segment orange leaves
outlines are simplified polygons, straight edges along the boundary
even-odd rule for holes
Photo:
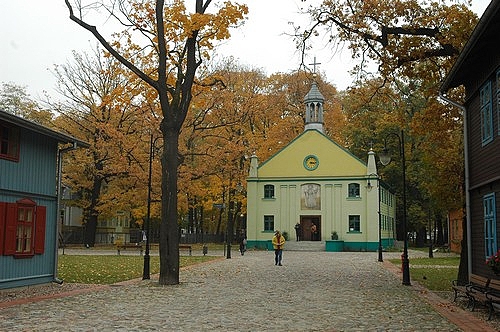
[[[151,23],[155,21],[155,13],[154,2],[150,1],[144,2],[132,2],[131,5],[132,9],[129,15],[134,18],[135,24],[135,28],[139,30],[143,29],[147,29],[151,27]]]
[[[165,28],[167,40],[174,44],[182,41],[188,38],[196,38],[200,46],[212,49],[212,42],[215,40],[222,40],[230,37],[229,30],[232,27],[237,25],[239,21],[243,20],[248,11],[248,7],[245,5],[234,4],[227,0],[216,13],[200,12],[188,13],[186,10],[185,1],[177,0],[170,5],[165,7],[164,13],[165,17]]]
[[[309,10],[314,24],[318,21],[322,22],[319,26],[324,28],[323,32],[331,36],[330,42],[336,47],[337,42],[347,42],[354,58],[361,58],[360,68],[363,69],[369,58],[379,65],[379,72],[386,77],[391,75],[398,71],[405,76],[411,77],[415,62],[429,61],[429,64],[436,63],[432,71],[438,70],[441,59],[458,55],[459,50],[471,32],[477,19],[473,13],[463,4],[457,4],[453,2],[441,1],[395,0],[388,1],[372,0],[352,0],[348,1],[324,1],[322,6]],[[414,75],[418,77],[429,72],[429,67]]]

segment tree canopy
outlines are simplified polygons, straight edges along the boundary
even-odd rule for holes
[[[65,0],[72,21],[93,34],[108,53],[119,61],[126,68],[144,82],[152,91],[146,94],[158,101],[161,122],[160,127],[163,139],[161,196],[160,255],[160,284],[179,284],[179,229],[177,219],[178,169],[179,163],[178,148],[180,130],[189,110],[192,99],[192,89],[195,82],[197,71],[203,62],[209,58],[215,41],[230,38],[229,29],[237,25],[248,11],[247,7],[227,1],[219,5],[215,12],[209,12],[213,0],[193,0],[192,13],[186,9],[186,2],[182,0],[130,1],[105,1],[101,3]],[[98,14],[107,12],[107,17],[123,29],[106,38],[97,27],[89,23],[92,18],[88,13]]]
[[[308,12],[311,19],[311,25],[305,30],[296,29],[296,37],[303,50],[311,43],[317,42],[317,37],[327,36],[327,42],[334,50],[345,45],[358,61],[352,72],[357,74],[358,80],[355,85],[346,91],[342,99],[347,118],[344,136],[351,150],[360,151],[372,144],[376,151],[382,149],[388,133],[403,130],[407,138],[408,182],[410,197],[410,231],[417,231],[426,226],[430,210],[433,216],[444,216],[449,210],[461,208],[463,201],[463,168],[462,117],[461,110],[443,104],[438,98],[438,90],[442,79],[451,67],[475,26],[478,17],[469,9],[470,1],[372,1],[352,0],[338,1],[324,0],[318,7],[310,6]],[[391,183],[399,183],[398,178],[390,175],[391,167],[381,169]]]

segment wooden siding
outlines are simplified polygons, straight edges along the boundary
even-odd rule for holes
[[[55,139],[22,129],[20,141],[20,157],[18,162],[0,159],[0,201],[7,202],[14,202],[23,198],[28,198],[34,201],[39,205],[46,207],[45,249],[42,254],[35,254],[32,258],[17,259],[12,256],[0,256],[0,289],[24,286],[50,282],[54,279],[55,259],[55,252],[57,245],[57,238],[56,234],[57,226],[57,201],[56,192],[57,152],[58,144]]]
[[[495,277],[485,264],[486,255],[485,248],[483,197],[488,194],[495,193],[496,204],[497,234],[497,242],[499,238],[500,222],[500,143],[498,109],[498,102],[496,92],[496,73],[500,65],[500,53],[498,49],[497,42],[500,31],[500,1],[491,1],[451,70],[445,79],[440,91],[445,94],[452,88],[464,85],[466,92],[465,106],[466,110],[465,115],[467,122],[467,146],[468,158],[467,162],[469,175],[468,188],[469,186],[470,205],[467,211],[471,229],[471,241],[468,245],[471,251],[472,270],[468,272],[488,277]],[[482,142],[479,91],[490,80],[492,84],[492,90],[493,140],[484,146]]]
[[[491,193],[496,193],[497,234],[500,233],[500,166],[500,145],[498,107],[496,92],[496,71],[496,66],[489,77],[483,77],[477,80],[474,86],[477,90],[469,96],[470,98],[467,103],[467,113],[466,113],[468,125],[467,132],[468,136],[469,166],[470,207],[471,233],[472,269],[471,273],[491,277],[495,277],[491,271],[485,264],[485,240],[483,199],[484,196]],[[479,90],[488,80],[492,81],[492,104],[493,126],[493,141],[483,146],[482,142],[481,127],[481,120],[479,98]],[[497,235],[497,241],[500,239]]]
[[[500,181],[495,181],[495,182],[482,187],[470,191],[471,205],[471,228],[472,250],[472,273],[486,276],[495,277],[491,271],[485,264],[486,259],[484,238],[485,234],[484,225],[483,197],[488,194],[495,193],[496,217],[497,234],[500,234]],[[497,242],[500,241],[500,239],[497,235]],[[497,243],[497,244],[500,249],[500,245]]]
[[[481,121],[479,101],[479,94],[477,90],[467,105],[468,134],[469,164],[470,187],[474,188],[481,184],[486,183],[492,179],[500,178],[500,152],[500,143],[499,128],[498,107],[496,95],[496,79],[494,74],[488,78],[492,83],[493,97],[492,95],[493,131],[493,141],[483,146],[481,134]],[[483,80],[483,84],[487,80]]]
[[[496,73],[499,69],[500,61],[499,54],[495,49],[496,43],[479,43],[481,51],[475,50],[480,58],[472,58],[468,67],[472,69],[464,82],[466,90],[466,114],[467,120],[469,181],[471,236],[471,249],[472,273],[489,277],[496,277],[485,264],[486,255],[485,250],[485,240],[483,198],[486,194],[495,193],[497,226],[497,242],[500,239],[500,145],[499,108],[496,89],[497,85],[496,78]],[[490,80],[492,91],[492,106],[493,140],[487,144],[483,146],[482,140],[480,103],[479,98],[479,90]],[[497,38],[495,32],[492,37]]]
[[[54,278],[55,256],[55,250],[57,242],[56,233],[56,200],[39,198],[34,200],[37,205],[47,206],[46,217],[45,246],[44,254],[37,254],[30,258],[21,259],[17,259],[12,256],[0,256],[0,289],[16,287],[41,283],[51,282]]]
[[[498,65],[499,57],[498,59],[497,43],[491,43],[484,49],[484,53],[480,62],[476,62],[471,66],[472,70],[471,74],[464,83],[466,91],[466,100],[469,100],[476,97],[474,96],[486,81],[487,77],[492,73],[494,73]],[[495,85],[492,85],[492,89],[494,89]]]
[[[19,162],[16,162],[0,159],[0,192],[5,191],[11,193],[17,192],[21,194],[28,193],[52,196],[56,196],[56,183],[57,143],[54,139],[24,130],[22,130],[20,141],[20,155]]]

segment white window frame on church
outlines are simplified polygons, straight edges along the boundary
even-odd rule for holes
[[[264,184],[264,198],[266,199],[270,199],[275,198],[275,189],[274,185],[270,184],[266,184],[265,186]]]
[[[348,186],[348,197],[351,198],[359,198],[360,196],[360,184],[358,183],[349,183]]]
[[[349,215],[348,218],[349,225],[348,226],[349,232],[358,233],[361,231],[360,222],[360,215]],[[352,226],[354,227],[351,227]]]
[[[273,232],[274,230],[274,215],[264,215],[264,223],[263,228],[265,232]]]

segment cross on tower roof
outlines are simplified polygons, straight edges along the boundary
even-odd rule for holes
[[[313,74],[316,74],[316,66],[321,64],[322,63],[317,63],[316,61],[316,57],[314,57],[314,59],[313,63],[312,63],[308,65],[313,65]]]

